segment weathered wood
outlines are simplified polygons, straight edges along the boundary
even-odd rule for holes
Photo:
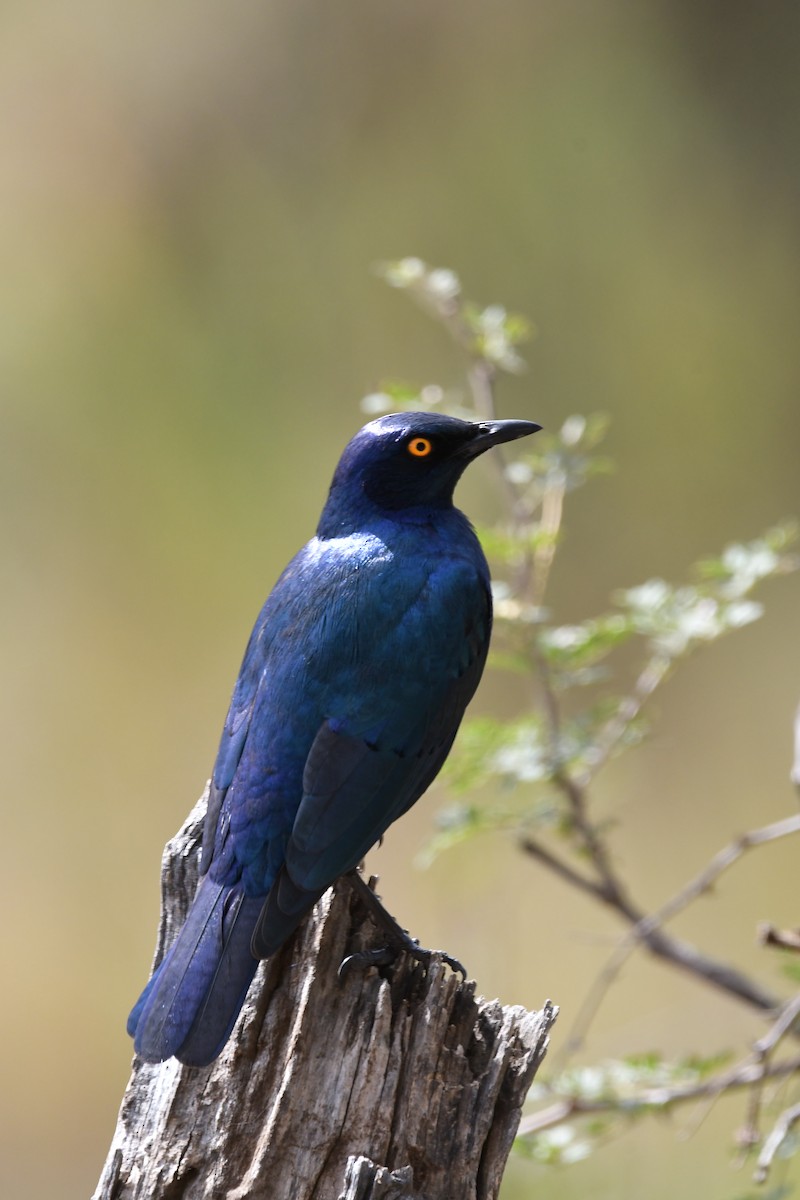
[[[409,1165],[391,1173],[386,1167],[379,1167],[364,1156],[351,1156],[348,1160],[344,1183],[345,1187],[338,1200],[416,1200],[411,1191],[413,1180],[413,1171]]]
[[[426,970],[407,957],[388,969],[352,970],[340,984],[336,969],[347,954],[381,945],[381,936],[345,879],[325,895],[291,941],[260,967],[241,1016],[221,1057],[207,1069],[185,1068],[173,1060],[154,1066],[135,1059],[109,1155],[93,1200],[376,1200],[490,1200],[496,1195],[528,1087],[543,1056],[556,1011],[549,1002],[537,1013],[476,997],[474,982],[464,983],[435,958]],[[205,796],[164,851],[158,959],[182,922],[195,888]]]

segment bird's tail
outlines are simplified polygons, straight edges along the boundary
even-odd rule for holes
[[[174,1056],[187,1065],[204,1066],[217,1057],[228,1038],[258,964],[251,951],[251,939],[265,898],[245,896],[241,888],[220,885],[206,875],[202,879],[185,923],[167,954],[153,975],[130,1014],[127,1026],[138,1054],[147,1062],[159,1062]]]

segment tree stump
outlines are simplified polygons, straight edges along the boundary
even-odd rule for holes
[[[344,877],[325,895],[291,940],[260,967],[234,1031],[220,1058],[208,1068],[186,1068],[174,1060],[152,1066],[135,1058],[108,1158],[93,1200],[409,1200],[489,1200],[496,1197],[527,1089],[544,1055],[556,1011],[548,1000],[539,1013],[476,997],[474,982],[463,982],[435,957],[426,969],[405,955],[389,968],[350,971],[340,983],[336,971],[347,954],[383,945],[382,936]],[[181,925],[196,888],[205,795],[165,849],[162,867],[162,906],[157,962]]]

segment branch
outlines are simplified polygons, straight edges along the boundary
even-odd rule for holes
[[[546,849],[543,845],[528,836],[521,838],[518,844],[525,853],[533,857],[566,882],[598,900],[605,901],[603,890],[600,884],[574,869],[568,862]]]
[[[752,1053],[747,1060],[706,1080],[691,1084],[663,1085],[643,1089],[633,1096],[606,1095],[597,1099],[587,1099],[577,1095],[560,1096],[551,1105],[521,1119],[519,1136],[541,1133],[574,1117],[607,1113],[629,1116],[648,1110],[663,1110],[678,1104],[704,1098],[712,1102],[728,1091],[746,1088],[752,1091],[744,1140],[749,1146],[760,1140],[757,1127],[761,1093],[765,1083],[800,1072],[800,1057],[773,1063],[769,1057],[785,1036],[791,1032],[800,1014],[800,993],[786,1005],[768,1032],[754,1045]],[[790,1108],[779,1119],[762,1152],[756,1179],[762,1183],[774,1154],[797,1119]]]
[[[624,1116],[631,1116],[647,1110],[663,1110],[679,1104],[702,1098],[714,1099],[725,1092],[751,1086],[762,1081],[784,1078],[800,1071],[800,1056],[769,1065],[748,1061],[701,1082],[670,1087],[666,1085],[644,1089],[633,1097],[608,1096],[590,1100],[577,1096],[560,1097],[546,1108],[523,1117],[520,1123],[518,1136],[537,1134],[561,1124],[575,1116],[615,1113]]]
[[[785,1004],[771,1028],[754,1044],[754,1053],[759,1061],[765,1061],[769,1055],[786,1035],[791,1032],[794,1025],[800,1015],[800,992]]]
[[[617,711],[601,731],[594,747],[589,761],[577,781],[580,788],[585,790],[601,768],[608,760],[632,723],[639,715],[645,703],[664,679],[673,663],[667,655],[655,655],[646,665],[637,679],[632,692],[621,702]]]
[[[668,901],[651,917],[645,919],[658,925],[674,916],[691,902],[709,890],[721,875],[750,849],[769,843],[800,832],[800,813],[742,834],[717,853],[703,870]]]
[[[795,1032],[795,1027],[800,1011],[800,992],[786,1003],[771,1027],[753,1046],[753,1060],[758,1064],[766,1067],[773,1052],[787,1034]],[[757,1144],[760,1139],[759,1128],[763,1086],[763,1081],[758,1081],[752,1088],[747,1114],[740,1140],[741,1144],[745,1147]]]
[[[582,1009],[569,1040],[566,1053],[570,1053],[580,1044],[602,998],[624,962],[637,944],[644,943],[653,954],[670,962],[728,993],[763,1011],[773,1011],[781,1002],[739,970],[704,953],[691,944],[661,930],[659,926],[663,918],[659,913],[648,916],[634,904],[627,894],[611,863],[604,843],[586,816],[584,791],[566,772],[560,771],[554,777],[568,797],[573,824],[599,878],[590,879],[528,837],[521,842],[522,848],[560,877],[606,904],[635,927],[616,951]],[[793,824],[783,832],[795,832],[794,821],[800,830],[800,817],[783,824]],[[745,837],[731,862],[747,847]],[[756,830],[752,836],[756,845],[757,836],[766,832]],[[726,862],[716,871],[717,875],[730,863]],[[693,896],[689,885],[686,902]],[[681,908],[677,897],[671,903]],[[712,875],[704,886],[710,886]]]
[[[800,831],[800,816],[794,816],[744,834],[717,853],[702,871],[652,914],[639,918],[633,928],[620,942],[599,977],[594,991],[592,1010],[596,1008],[632,952],[643,942],[656,953],[669,958],[677,950],[683,966],[763,1010],[774,1010],[780,1002],[754,985],[750,986],[743,975],[731,968],[722,968],[700,952],[689,953],[693,948],[661,932],[661,947],[653,947],[653,937],[662,925],[700,896],[710,890],[719,877],[748,850]],[[585,1016],[584,1036],[588,1023]]]
[[[754,1181],[760,1184],[766,1181],[771,1165],[776,1153],[795,1125],[800,1119],[800,1104],[796,1104],[783,1112],[775,1123],[772,1130],[765,1141],[757,1161],[757,1165],[754,1175]]]
[[[582,1044],[592,1020],[604,997],[630,955],[642,943],[652,952],[762,1011],[773,1011],[780,1007],[781,1002],[736,968],[717,961],[690,944],[666,933],[660,927],[701,895],[710,890],[722,874],[750,849],[800,832],[800,814],[745,833],[718,852],[702,871],[652,914],[638,913],[632,904],[622,893],[611,871],[613,886],[609,888],[606,880],[593,880],[575,870],[572,866],[529,838],[520,841],[521,848],[567,882],[608,905],[633,924],[633,928],[622,938],[597,978],[572,1027],[564,1053],[569,1055]],[[610,869],[607,858],[602,856],[602,869],[607,875]],[[597,856],[593,854],[593,861],[597,867]]]

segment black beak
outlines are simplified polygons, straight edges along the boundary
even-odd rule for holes
[[[465,456],[471,459],[481,454],[493,446],[533,434],[543,428],[537,423],[520,420],[499,420],[495,421],[477,423],[473,425],[474,434],[464,446],[462,451]]]

